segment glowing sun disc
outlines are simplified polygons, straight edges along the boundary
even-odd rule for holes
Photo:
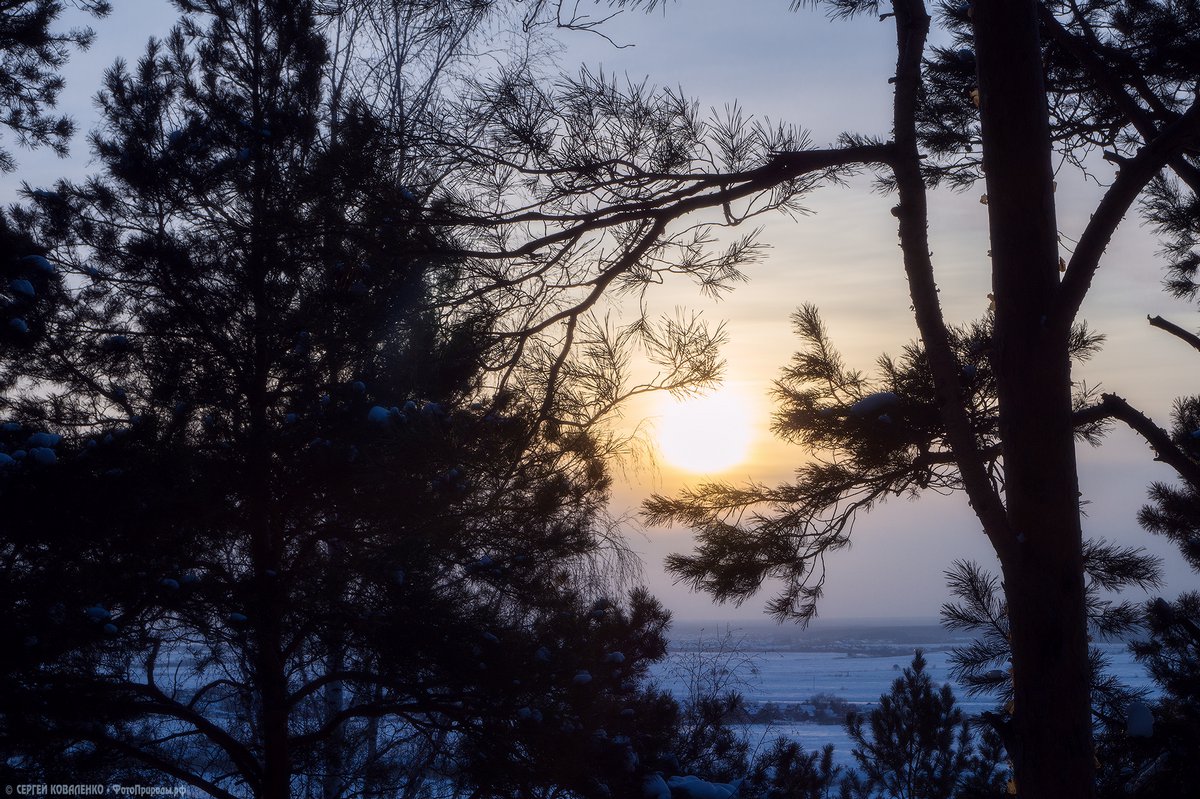
[[[667,399],[656,427],[656,437],[658,448],[663,458],[673,466],[695,473],[711,473],[723,471],[737,465],[747,458],[753,433],[750,404],[730,390],[721,390],[715,394],[682,400]]]

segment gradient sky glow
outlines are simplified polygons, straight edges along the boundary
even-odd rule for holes
[[[568,72],[581,63],[663,86],[679,87],[707,109],[737,101],[747,114],[796,123],[809,130],[817,147],[831,143],[843,130],[886,137],[890,129],[890,78],[895,62],[894,26],[871,18],[833,23],[811,10],[789,13],[787,0],[688,0],[652,14],[622,12],[603,29],[623,50],[594,34],[567,33],[559,64]],[[770,438],[770,385],[795,349],[788,316],[803,302],[816,303],[849,365],[868,370],[881,352],[895,353],[916,334],[898,251],[892,199],[871,192],[865,177],[848,188],[821,189],[805,203],[816,215],[800,218],[762,217],[762,241],[773,245],[766,260],[747,269],[751,280],[719,303],[706,300],[684,280],[649,293],[651,313],[670,313],[679,306],[700,310],[711,321],[727,320],[726,382],[749,400],[752,435],[749,460],[713,477],[770,482],[786,479],[805,455]],[[991,566],[995,560],[963,497],[927,496],[916,502],[895,499],[858,521],[851,550],[831,556],[822,617],[933,617],[947,596],[941,573],[956,559],[970,558]],[[1163,295],[1155,242],[1131,216],[1110,248],[1082,313],[1092,327],[1110,336],[1102,353],[1078,371],[1078,378],[1122,395],[1164,425],[1174,397],[1197,389],[1195,352],[1144,321],[1158,313],[1189,329],[1196,326],[1195,308]],[[1087,534],[1146,546],[1166,560],[1169,597],[1198,584],[1171,548],[1138,528],[1134,517],[1150,480],[1172,480],[1171,470],[1153,462],[1147,445],[1121,428],[1099,450],[1080,449]],[[965,323],[985,312],[990,281],[985,211],[978,188],[961,194],[940,191],[931,196],[931,237],[944,310],[950,323]],[[117,55],[136,62],[149,36],[164,36],[177,16],[164,0],[115,0],[114,15],[93,25],[99,33],[94,51],[73,58],[61,106],[76,117],[84,134],[95,119],[90,106],[102,72]],[[762,602],[753,599],[742,608],[720,607],[671,583],[660,568],[663,555],[690,547],[687,530],[632,530],[630,543],[645,556],[645,580],[679,618],[690,619],[760,618]],[[628,464],[613,496],[614,513],[630,513],[652,491],[667,493],[700,479],[661,461],[654,468]],[[18,152],[19,171],[4,179],[2,195],[11,198],[19,180],[46,186],[62,175],[78,176],[87,170],[86,141],[79,135],[69,162],[43,152]],[[1065,168],[1059,175],[1059,224],[1068,248],[1100,196],[1097,186]],[[625,425],[660,412],[657,397],[627,407]],[[1111,165],[1096,161],[1096,178],[1110,179]]]
[[[636,46],[616,51],[590,43],[586,60],[611,72],[676,87],[718,111],[735,99],[747,113],[796,123],[810,131],[815,146],[831,144],[842,131],[888,136],[895,49],[893,24],[870,18],[833,23],[814,11],[788,12],[786,2],[729,3],[718,0],[689,0],[652,15],[624,14],[607,29],[615,41]],[[821,189],[805,203],[816,215],[794,221],[781,217],[766,218],[762,240],[773,245],[767,260],[748,269],[751,280],[719,303],[706,302],[689,286],[667,286],[654,301],[661,312],[682,304],[728,323],[727,381],[756,399],[756,436],[749,461],[712,477],[737,482],[746,478],[771,483],[788,478],[805,454],[770,437],[770,385],[795,349],[788,316],[804,301],[818,304],[834,341],[850,365],[868,371],[882,352],[895,353],[916,334],[890,209],[895,199],[872,193],[865,177],[846,188]],[[942,574],[957,558],[995,565],[991,550],[963,496],[928,495],[915,502],[897,498],[858,520],[850,549],[829,557],[822,617],[933,617],[947,597]],[[1076,378],[1122,395],[1164,425],[1174,397],[1196,390],[1194,351],[1146,323],[1146,315],[1161,314],[1188,328],[1195,327],[1196,309],[1161,292],[1162,267],[1153,238],[1131,216],[1110,247],[1082,314],[1092,328],[1109,335],[1101,355],[1078,369]],[[1146,547],[1165,560],[1168,596],[1196,586],[1197,580],[1166,542],[1140,531],[1134,518],[1151,480],[1173,480],[1172,470],[1154,462],[1148,446],[1125,429],[1116,429],[1100,450],[1083,446],[1079,452],[1086,534]],[[947,322],[963,324],[984,314],[990,289],[986,207],[978,203],[983,185],[961,194],[941,190],[931,195],[931,241]],[[647,580],[680,618],[760,618],[762,602],[752,598],[741,608],[715,605],[668,582],[659,565],[666,552],[688,550],[691,538],[686,530],[646,530],[632,541],[645,556]],[[1102,194],[1096,183],[1065,167],[1058,176],[1059,223],[1066,252]],[[650,490],[666,493],[701,480],[660,460],[657,470],[631,474],[614,498],[615,510],[629,510]],[[1110,180],[1112,167],[1096,159],[1095,177]],[[635,419],[655,409],[632,407],[626,416]]]

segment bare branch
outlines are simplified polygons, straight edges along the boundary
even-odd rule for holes
[[[1056,18],[1048,6],[1039,4],[1039,12],[1042,23],[1051,38],[1077,59],[1080,64],[1096,84],[1121,111],[1146,142],[1153,140],[1159,133],[1158,127],[1151,113],[1141,106],[1126,90],[1114,71],[1099,57],[1102,48],[1090,26],[1076,7],[1075,14],[1084,31],[1084,37],[1075,36]],[[1179,153],[1168,159],[1167,163],[1193,190],[1200,191],[1200,171]],[[1140,74],[1135,72],[1133,79],[1139,81],[1139,95],[1156,105],[1155,111],[1160,114],[1165,112],[1155,93],[1145,86]]]
[[[899,57],[897,68],[894,122],[897,154],[892,165],[900,200],[897,213],[904,263],[918,327],[921,333],[938,393],[938,400],[949,443],[954,452],[969,499],[994,547],[1002,554],[1012,545],[1003,505],[987,473],[986,460],[980,452],[968,419],[959,384],[960,367],[954,355],[940,307],[928,241],[928,210],[917,142],[916,116],[921,74],[921,60],[930,20],[920,0],[907,0],[896,4],[896,23]]]
[[[1200,337],[1159,316],[1151,317],[1147,316],[1149,323],[1153,326],[1166,331],[1177,337],[1197,350],[1200,350]]]
[[[1200,465],[1190,458],[1172,442],[1170,434],[1118,395],[1103,393],[1101,403],[1073,414],[1076,424],[1091,422],[1104,418],[1113,418],[1123,422],[1142,437],[1156,451],[1156,459],[1170,466],[1193,487],[1200,491]]]

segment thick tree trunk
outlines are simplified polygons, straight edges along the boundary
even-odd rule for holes
[[[974,9],[982,130],[996,302],[994,360],[997,375],[1007,514],[1015,545],[1001,554],[1011,624],[1015,698],[1012,756],[1021,799],[1084,799],[1095,795],[1081,532],[1070,393],[1069,320],[1056,325],[1047,321],[1059,282],[1057,229],[1054,208],[1051,148],[1035,0],[976,0]]]
[[[252,175],[249,244],[247,263],[253,313],[253,362],[247,393],[249,417],[247,496],[257,609],[250,617],[255,626],[255,681],[261,703],[261,728],[263,775],[259,799],[290,799],[292,775],[289,690],[284,645],[284,600],[282,589],[284,544],[272,501],[272,462],[269,420],[273,357],[271,338],[276,310],[266,289],[272,262],[279,258],[274,224],[272,174],[264,160],[264,152],[257,149],[251,163]],[[277,77],[271,73],[264,49],[267,37],[261,2],[250,7],[251,77],[251,105],[253,129],[262,130],[267,124],[263,109],[268,105],[269,87]],[[277,40],[275,47],[285,46]]]
[[[283,640],[284,601],[281,595],[280,578],[283,573],[281,553],[283,549],[277,525],[271,512],[270,480],[271,466],[266,433],[266,341],[262,322],[265,294],[259,281],[254,285],[256,310],[256,378],[249,397],[252,418],[247,463],[249,523],[255,574],[255,607],[250,615],[254,628],[254,681],[259,692],[263,769],[262,783],[258,793],[259,799],[290,799],[292,772],[289,726],[290,705]]]
[[[269,620],[259,636],[259,645],[262,649],[256,658],[257,676],[262,704],[261,724],[262,730],[264,775],[260,795],[261,799],[289,799],[291,783],[291,760],[288,727],[287,686],[283,671],[283,660],[278,648],[279,635],[277,625]]]
[[[1043,548],[1034,548],[1020,565],[1005,565],[1005,588],[1009,606],[1014,672],[1015,706],[1011,752],[1018,792],[1022,798],[1067,797],[1094,797],[1094,756],[1092,746],[1086,632],[1077,621],[1082,612],[1080,593],[1073,585],[1082,581],[1068,551],[1057,557]],[[1035,530],[1031,535],[1055,534],[1059,531]]]

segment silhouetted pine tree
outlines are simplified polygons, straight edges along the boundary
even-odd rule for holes
[[[771,748],[756,758],[747,778],[741,786],[739,796],[749,799],[827,799],[834,796],[842,773],[842,768],[833,764],[834,745],[828,743],[821,750],[805,751],[800,743],[781,737],[772,744]]]
[[[841,788],[843,797],[909,799],[944,799],[997,793],[1002,785],[995,759],[997,753],[993,741],[977,746],[969,725],[948,683],[937,689],[925,669],[926,662],[921,651],[917,650],[911,665],[893,683],[889,693],[881,695],[878,706],[863,714],[851,713],[844,726],[855,746],[853,753],[859,770],[847,774]]]
[[[1184,797],[1193,793],[1197,778],[1191,754],[1200,740],[1200,719],[1195,712],[1200,700],[1200,665],[1193,656],[1200,641],[1200,613],[1195,594],[1186,593],[1173,603],[1159,598],[1142,607],[1130,601],[1106,602],[1101,593],[1135,587],[1150,589],[1159,586],[1159,564],[1138,549],[1118,547],[1104,542],[1087,542],[1084,550],[1089,619],[1094,636],[1111,639],[1138,635],[1130,647],[1160,687],[1161,697],[1153,700],[1148,690],[1132,690],[1107,671],[1108,661],[1097,647],[1091,648],[1091,681],[1099,763],[1098,790],[1101,796]],[[1002,736],[1009,730],[1012,693],[1011,671],[1003,667],[1010,657],[1007,611],[999,592],[999,580],[972,563],[959,563],[947,574],[956,600],[943,607],[944,624],[952,628],[972,631],[979,635],[972,644],[954,651],[954,676],[974,695],[998,695],[1001,707],[983,715]],[[1187,563],[1197,566],[1197,504],[1193,470],[1198,453],[1196,398],[1177,400],[1171,431],[1161,429],[1113,395],[1106,395],[1098,407],[1111,409],[1142,434],[1180,475],[1181,484],[1154,483],[1149,490],[1151,503],[1138,513],[1142,526],[1175,542]],[[1194,345],[1194,336],[1157,317],[1151,323]]]
[[[36,337],[5,359],[0,481],[3,626],[0,742],[11,780],[43,782],[94,774],[110,781],[180,780],[213,796],[414,795],[435,782],[487,796],[527,796],[546,789],[600,797],[640,784],[639,764],[658,757],[676,709],[641,686],[647,663],[663,655],[666,614],[645,592],[606,596],[625,555],[603,516],[609,483],[598,442],[586,429],[558,430],[540,423],[555,402],[514,379],[503,394],[486,389],[492,317],[442,303],[460,268],[450,237],[423,222],[423,200],[405,181],[413,168],[398,132],[360,106],[341,107],[333,136],[321,87],[327,52],[310,3],[278,0],[179,1],[184,21],[131,68],[119,64],[106,74],[101,127],[91,138],[101,173],[86,182],[31,193],[32,207],[15,214],[20,233],[44,241],[60,300],[43,311]]]

